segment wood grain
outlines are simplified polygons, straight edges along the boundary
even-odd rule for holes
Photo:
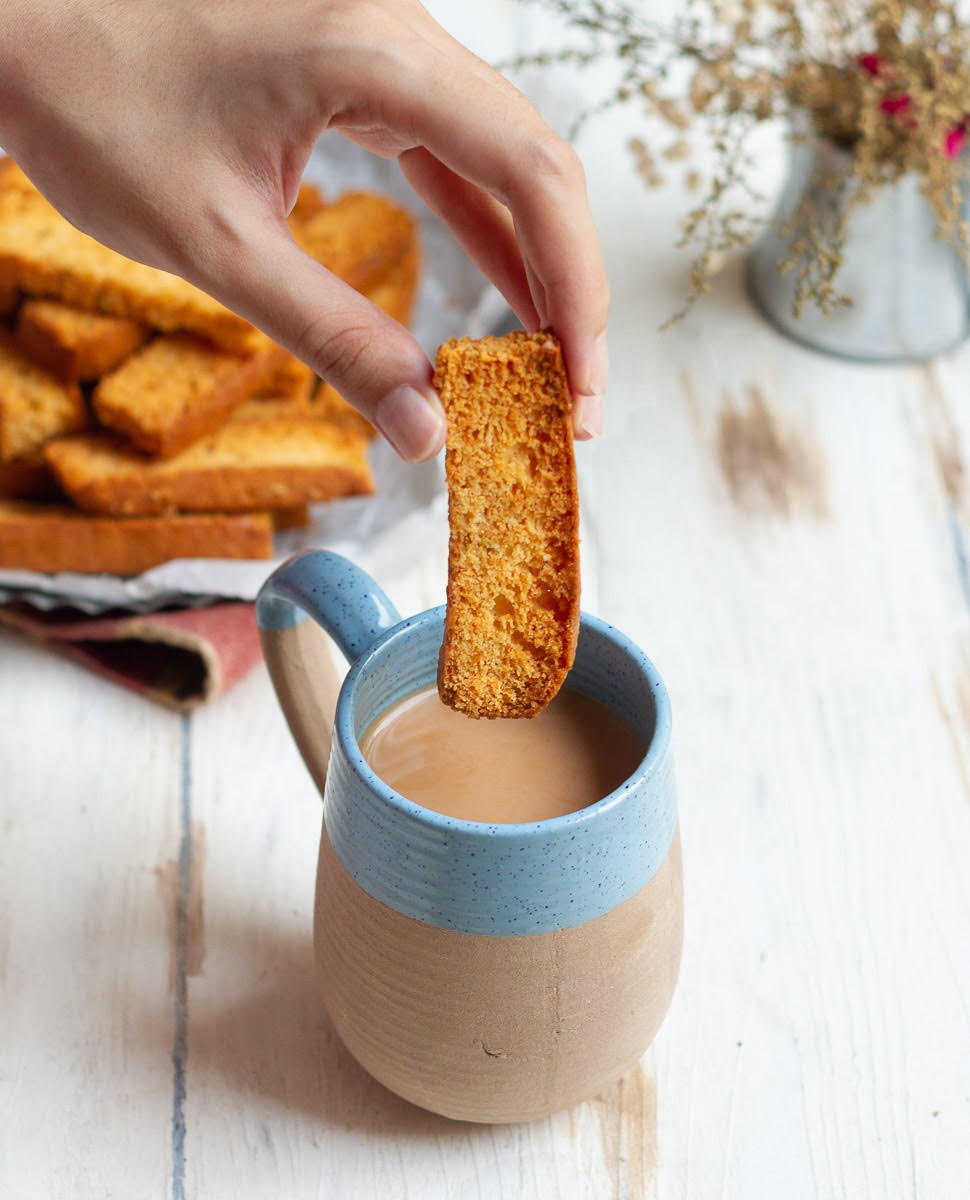
[[[320,805],[262,673],[184,722],[4,633],[0,643],[0,1194],[70,1200],[150,1194],[203,1199],[380,1197],[384,1200],[954,1200],[970,1179],[970,872],[970,526],[965,465],[970,459],[970,349],[925,368],[887,369],[840,364],[793,347],[760,324],[745,299],[738,266],[726,267],[704,307],[661,338],[652,332],[679,304],[683,280],[676,191],[642,192],[622,149],[637,122],[615,115],[580,144],[613,287],[607,437],[579,448],[584,604],[635,637],[656,661],[672,692],[685,860],[686,938],[681,981],[669,1016],[637,1075],[571,1112],[522,1126],[473,1127],[425,1115],[381,1089],[346,1055],[322,1011],[314,979],[311,930]],[[744,414],[756,385],[779,430],[812,447],[828,515],[792,500],[786,513],[737,505],[715,455],[725,396]],[[186,973],[182,1156],[174,1157],[176,1008],[169,984],[172,920],[155,873],[196,843],[191,822],[205,824],[205,955],[200,975]],[[440,0],[430,8],[487,60],[503,59],[514,44],[556,45],[556,31],[519,4],[459,6]],[[442,599],[445,529],[437,545],[413,548],[413,568],[385,584],[402,613]],[[772,141],[758,157],[769,189],[781,162]]]
[[[784,426],[757,383],[747,385],[745,401],[740,404],[728,394],[717,417],[716,460],[733,502],[744,513],[774,515],[787,518],[802,510],[822,518],[827,512],[823,461],[815,444],[806,434]]]

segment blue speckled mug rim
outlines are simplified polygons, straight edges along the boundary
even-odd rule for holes
[[[339,694],[334,723],[334,736],[339,742],[348,766],[359,782],[392,808],[431,827],[459,833],[467,837],[493,840],[504,838],[541,837],[593,821],[622,803],[628,793],[649,781],[663,762],[670,745],[672,720],[669,696],[660,674],[650,659],[630,638],[608,623],[585,612],[581,613],[581,625],[608,639],[635,664],[648,681],[656,709],[654,727],[646,752],[634,772],[616,789],[592,804],[568,814],[536,822],[514,823],[486,823],[448,816],[422,806],[397,792],[376,774],[364,758],[354,730],[353,709],[355,690],[360,679],[392,642],[411,636],[420,626],[435,623],[444,625],[445,606],[439,606],[402,620],[368,646],[349,670]]]

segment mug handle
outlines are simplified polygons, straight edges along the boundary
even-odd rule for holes
[[[256,599],[256,618],[265,660],[279,701],[302,758],[322,794],[325,783],[336,704],[341,684],[327,641],[328,634],[351,665],[375,639],[401,621],[398,613],[383,591],[369,575],[347,559],[330,551],[310,550],[293,555],[267,578]]]

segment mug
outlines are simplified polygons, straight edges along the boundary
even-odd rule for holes
[[[582,614],[576,658],[566,683],[624,716],[648,749],[634,774],[614,792],[582,810],[539,822],[500,825],[466,821],[425,809],[392,790],[373,772],[360,751],[360,738],[375,720],[404,697],[434,684],[444,624],[444,606],[402,620],[375,582],[349,561],[326,551],[307,551],[288,560],[269,577],[258,595],[257,616],[266,662],[296,743],[325,800],[314,915],[314,950],[323,1000],[338,1034],[362,1067],[390,1090],[422,1107],[455,1119],[494,1123],[536,1119],[599,1093],[633,1066],[653,1039],[668,1009],[678,973],[682,939],[682,882],[667,691],[654,666],[629,639],[598,618]],[[352,666],[340,688],[325,635],[331,636]]]

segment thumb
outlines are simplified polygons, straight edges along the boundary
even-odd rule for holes
[[[274,221],[259,225],[257,234],[242,237],[221,260],[218,271],[199,285],[235,312],[239,313],[307,364],[375,425],[403,459],[416,463],[434,456],[444,443],[445,417],[432,383],[432,365],[415,339],[400,325],[302,251],[293,240],[287,225]]]

